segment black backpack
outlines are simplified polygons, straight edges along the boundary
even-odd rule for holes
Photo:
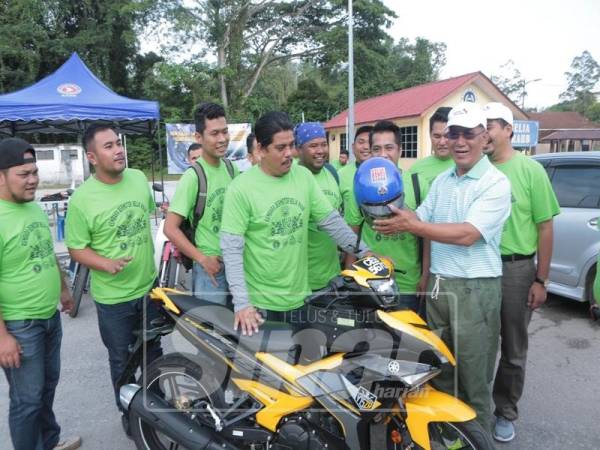
[[[191,243],[195,244],[195,235],[198,224],[203,216],[205,210],[208,187],[207,178],[204,170],[199,163],[195,163],[187,170],[194,170],[197,176],[198,182],[198,191],[194,208],[194,213],[192,219],[186,218],[181,222],[180,229]],[[222,162],[224,163],[228,173],[232,180],[235,176],[235,173],[232,162],[226,158],[222,158]],[[182,253],[181,254],[181,262],[187,271],[193,267],[193,260]]]

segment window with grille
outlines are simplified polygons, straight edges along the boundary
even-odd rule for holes
[[[69,160],[67,159],[73,160],[77,160],[78,158],[78,153],[76,149],[68,149],[66,150],[62,150],[62,159],[65,160]]]
[[[348,150],[347,139],[347,135],[346,133],[342,133],[340,136],[340,151],[347,150]]]
[[[418,158],[418,126],[410,126],[408,127],[401,127],[401,139],[403,152],[402,155],[403,158]]]
[[[36,159],[39,160],[54,160],[54,150],[36,150]]]

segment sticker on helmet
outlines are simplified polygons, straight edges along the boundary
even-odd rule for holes
[[[370,169],[370,176],[371,182],[376,183],[381,183],[379,182],[387,183],[387,173],[384,167],[375,167]]]
[[[388,193],[388,188],[384,185],[383,185],[379,187],[377,191],[378,195],[384,196],[385,195]]]

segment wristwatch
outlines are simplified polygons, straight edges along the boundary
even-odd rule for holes
[[[534,281],[543,285],[545,289],[546,288],[547,288],[549,284],[549,280],[547,278],[546,280],[537,276],[536,276]]]

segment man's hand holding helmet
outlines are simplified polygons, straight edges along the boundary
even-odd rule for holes
[[[396,208],[394,205],[388,205],[393,214],[389,217],[384,219],[376,219],[373,223],[373,228],[380,233],[387,235],[403,232],[408,232],[416,234],[415,232],[421,222],[419,220],[415,212],[409,210]]]

